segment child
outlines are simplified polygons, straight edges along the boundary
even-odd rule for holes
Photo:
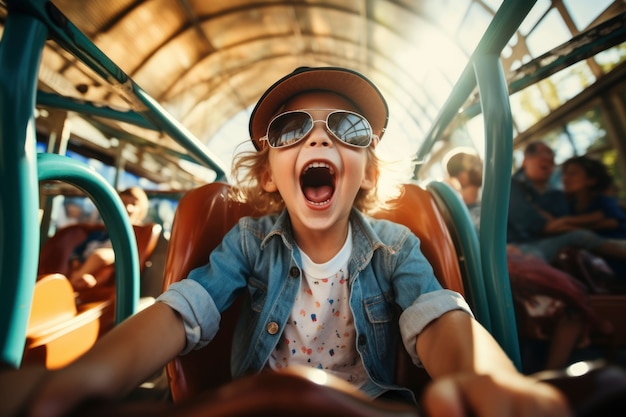
[[[578,156],[567,159],[562,165],[562,179],[563,189],[567,197],[570,212],[569,223],[593,231],[597,234],[609,239],[626,239],[626,214],[620,205],[618,199],[609,193],[614,181],[605,165],[600,161],[587,156]],[[607,262],[612,269],[616,277],[623,279],[626,275],[626,261],[608,258]]]
[[[577,156],[567,160],[561,165],[563,189],[568,199],[572,221],[582,227],[593,230],[598,234],[610,238],[622,239],[626,238],[626,215],[615,197],[607,194],[613,183],[613,179],[602,162],[586,156]]]
[[[480,227],[481,199],[483,179],[483,171],[482,162],[479,156],[473,152],[469,153],[464,151],[454,154],[446,158],[445,166],[449,176],[451,185],[458,191],[463,201],[467,207],[473,224],[479,231]]]
[[[248,291],[251,302],[241,313],[246,333],[235,335],[235,377],[269,368],[304,365],[322,368],[355,385],[371,397],[409,395],[409,391],[393,385],[392,355],[385,355],[385,343],[397,333],[398,325],[388,318],[397,305],[403,310],[399,325],[404,343],[416,364],[422,364],[435,381],[423,399],[428,416],[464,416],[469,408],[477,415],[569,416],[565,399],[555,388],[520,374],[489,333],[476,322],[461,295],[441,288],[419,247],[419,240],[403,226],[366,217],[361,211],[373,206],[379,172],[374,150],[387,125],[387,105],[377,88],[359,73],[339,68],[299,68],[273,85],[262,97],[252,113],[249,128],[257,152],[241,156],[234,165],[242,174],[237,193],[272,214],[256,219],[243,217],[211,255],[208,264],[191,272],[188,278],[172,285],[153,305],[125,321],[99,341],[94,348],[70,366],[46,376],[31,397],[30,416],[58,416],[87,397],[115,398],[126,394],[175,356],[208,344],[219,329],[220,314],[241,292]]]
[[[111,274],[99,275],[98,272],[115,263],[115,256],[110,239],[106,230],[100,230],[92,233],[78,246],[74,250],[73,256],[70,260],[70,270],[69,279],[76,291],[79,291],[94,287],[110,277]],[[131,187],[120,192],[120,197],[127,211],[132,225],[140,225],[148,214],[149,202],[147,195],[140,187]]]

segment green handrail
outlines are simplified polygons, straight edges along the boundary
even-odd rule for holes
[[[139,299],[140,273],[139,258],[135,234],[122,201],[115,189],[99,174],[89,166],[65,156],[53,154],[38,154],[38,164],[39,180],[59,180],[75,186],[83,191],[93,201],[99,212],[105,225],[115,253],[116,299],[116,325],[137,311]]]
[[[478,321],[491,333],[493,332],[492,318],[483,278],[481,252],[476,228],[472,221],[467,207],[458,194],[448,183],[433,181],[427,184],[427,188],[437,200],[441,200],[449,214],[455,227],[449,232],[456,233],[459,242],[461,253],[467,274],[464,284],[465,290],[471,303],[473,311]]]
[[[36,277],[39,245],[38,211],[39,207],[38,182],[36,168],[35,127],[33,113],[35,102],[35,92],[41,52],[47,36],[45,25],[23,14],[13,12],[7,18],[0,46],[0,241],[0,361],[17,368],[21,362],[25,343],[25,336]]]
[[[506,237],[513,145],[513,134],[512,119],[506,82],[499,58],[499,54],[487,54],[476,58],[475,64],[485,128],[485,138],[484,173],[479,239],[481,248],[482,268],[493,327],[493,334],[517,365],[521,368],[521,359],[515,314],[508,271],[506,248]]]
[[[512,126],[507,86],[498,60],[501,52],[534,5],[537,0],[504,0],[472,55],[468,63],[436,118],[417,154],[417,160],[423,160],[477,86],[485,119],[485,153],[481,219],[490,219],[485,225],[481,222],[480,251],[484,283],[489,305],[493,335],[517,366],[522,367],[518,336],[512,301],[506,256],[506,221],[507,217],[510,175],[501,174],[511,172],[512,160]]]

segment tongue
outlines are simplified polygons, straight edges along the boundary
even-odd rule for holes
[[[304,187],[304,193],[307,199],[312,202],[319,203],[323,202],[329,199],[332,195],[332,186],[322,186],[318,187]]]

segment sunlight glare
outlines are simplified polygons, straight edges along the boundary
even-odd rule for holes
[[[585,374],[591,369],[588,363],[586,362],[577,362],[567,367],[566,370],[567,375],[573,377],[580,376]]]

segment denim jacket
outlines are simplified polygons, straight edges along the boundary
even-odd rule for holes
[[[281,214],[257,218],[245,217],[225,236],[221,243],[211,254],[207,264],[190,272],[188,278],[173,284],[156,301],[166,303],[180,313],[185,324],[187,344],[183,354],[206,345],[212,340],[219,328],[220,313],[229,307],[242,292],[246,292],[248,302],[242,309],[234,338],[231,368],[234,377],[262,370],[280,339],[284,327],[290,316],[302,276],[301,252],[294,242],[288,213],[284,210]],[[416,337],[429,322],[450,310],[461,309],[471,314],[470,308],[460,294],[442,288],[434,276],[432,268],[419,249],[419,239],[406,227],[389,221],[372,219],[353,209],[350,218],[352,228],[353,250],[349,263],[350,306],[353,314],[357,337],[357,348],[371,381],[361,389],[369,395],[376,396],[389,389],[399,389],[393,383],[398,334],[397,315],[398,307],[402,312],[399,321],[402,340],[416,365],[420,364],[415,347]]]

